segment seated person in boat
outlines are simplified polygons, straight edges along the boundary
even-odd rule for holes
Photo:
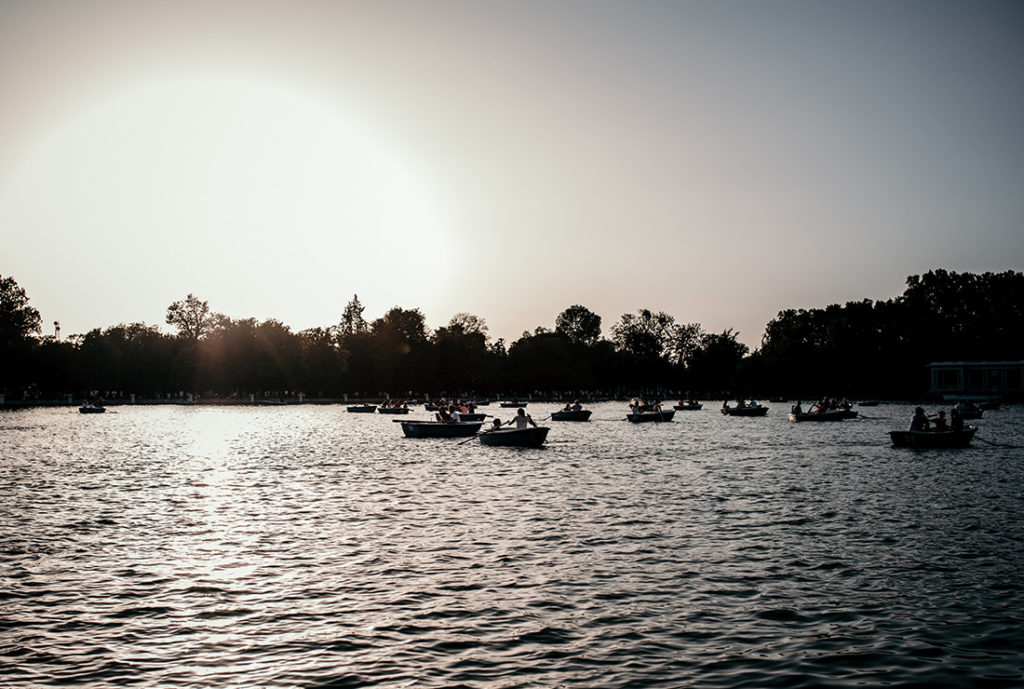
[[[950,429],[955,432],[964,430],[964,423],[963,418],[958,407],[954,406],[951,410],[950,415]]]
[[[802,406],[800,401],[799,401],[791,407],[791,413],[799,415],[803,413]]]
[[[945,412],[940,410],[938,413],[936,418],[932,420],[932,430],[938,432],[948,431],[948,425],[945,416]]]
[[[495,431],[500,429],[503,425],[500,419],[496,417],[495,417],[492,424],[492,431]]]
[[[574,401],[574,402],[569,410],[570,411],[580,411],[582,410],[582,406],[579,400],[578,399]]]
[[[437,413],[439,417],[442,422],[449,423],[454,421],[451,414],[446,406],[440,405],[437,408]]]
[[[929,431],[929,422],[922,407],[916,407],[910,426],[910,431]]]
[[[525,411],[523,408],[519,408],[516,415],[513,419],[517,430],[525,430],[530,424],[537,428],[537,425],[529,415]]]

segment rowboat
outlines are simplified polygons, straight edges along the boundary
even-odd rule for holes
[[[592,414],[592,410],[564,410],[553,412],[551,414],[551,420],[556,421],[588,421]]]
[[[906,447],[927,449],[938,448],[960,448],[968,446],[978,428],[969,426],[962,430],[954,431],[890,431],[890,437],[894,447]]]
[[[401,421],[402,430],[406,437],[417,438],[444,438],[467,437],[474,435],[482,427],[482,422],[449,422],[427,421]]]
[[[528,404],[527,402],[509,401],[504,401],[499,404],[503,408],[525,408]]]
[[[814,422],[837,421],[857,417],[858,412],[846,409],[836,409],[819,412],[795,413],[789,413],[789,419],[794,422],[798,422],[809,421]]]
[[[90,404],[86,404],[79,408],[80,413],[85,414],[90,414],[103,413],[107,410],[101,406],[97,406]]]
[[[756,404],[753,406],[722,406],[722,413],[732,417],[762,417],[768,413],[768,407],[761,404]]]
[[[365,405],[348,406],[346,410],[350,413],[374,413],[377,409],[376,405],[370,404]]]
[[[659,411],[648,411],[632,412],[624,418],[629,421],[634,423],[651,422],[665,422],[672,421],[675,411],[673,410],[668,411],[663,410]]]
[[[410,408],[406,407],[381,406],[377,408],[377,412],[381,414],[408,414]]]
[[[541,447],[544,443],[550,428],[542,427],[528,427],[524,429],[503,429],[483,433],[479,437],[481,444],[492,446],[519,447]]]
[[[482,413],[461,413],[460,411],[459,416],[460,421],[465,422],[483,422],[486,418],[487,415]],[[438,421],[442,421],[440,414],[435,413],[435,419]]]
[[[697,402],[684,402],[673,406],[673,409],[678,410],[701,410],[703,405]]]

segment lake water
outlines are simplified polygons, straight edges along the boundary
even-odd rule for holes
[[[1021,406],[986,412],[973,447],[964,450],[918,451],[891,448],[886,431],[908,425],[910,404],[860,409],[867,418],[832,424],[791,424],[781,403],[760,420],[723,417],[714,402],[665,424],[628,424],[623,403],[597,404],[590,423],[554,423],[545,449],[514,450],[452,440],[407,440],[388,416],[347,414],[344,407],[118,407],[98,416],[63,408],[0,413],[0,685],[7,687],[83,686],[438,687],[1019,687],[1024,685],[1024,459]],[[528,408],[538,420],[558,406],[535,404]],[[509,417],[494,404],[481,410]]]

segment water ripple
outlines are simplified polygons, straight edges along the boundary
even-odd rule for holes
[[[406,440],[388,418],[346,414],[343,407],[228,408],[144,407],[90,419],[51,408],[0,415],[5,448],[0,470],[0,628],[4,686],[520,687],[850,687],[862,685],[1014,687],[1024,685],[1024,465],[1011,450],[986,446],[950,453],[899,451],[888,446],[885,432],[906,422],[903,406],[877,407],[873,418],[826,429],[788,423],[780,406],[756,423],[699,412],[649,428],[623,423],[621,405],[597,405],[592,423],[555,425],[545,450],[508,451],[467,443]],[[986,435],[1019,446],[1024,410],[1013,407],[994,412]]]

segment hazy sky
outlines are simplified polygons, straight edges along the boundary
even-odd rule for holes
[[[277,318],[296,329],[336,324],[347,301],[357,292],[371,320],[395,305],[421,309],[435,328],[462,310],[486,318],[492,336],[513,340],[579,303],[602,315],[605,336],[623,313],[649,307],[717,332],[732,326],[753,347],[778,310],[898,296],[907,276],[936,268],[975,272],[1024,269],[1024,3],[875,1],[543,2],[71,1],[0,1],[0,275],[15,277],[42,315],[48,334],[58,319],[64,335],[136,320],[162,326],[168,304],[192,292],[231,317]]]

